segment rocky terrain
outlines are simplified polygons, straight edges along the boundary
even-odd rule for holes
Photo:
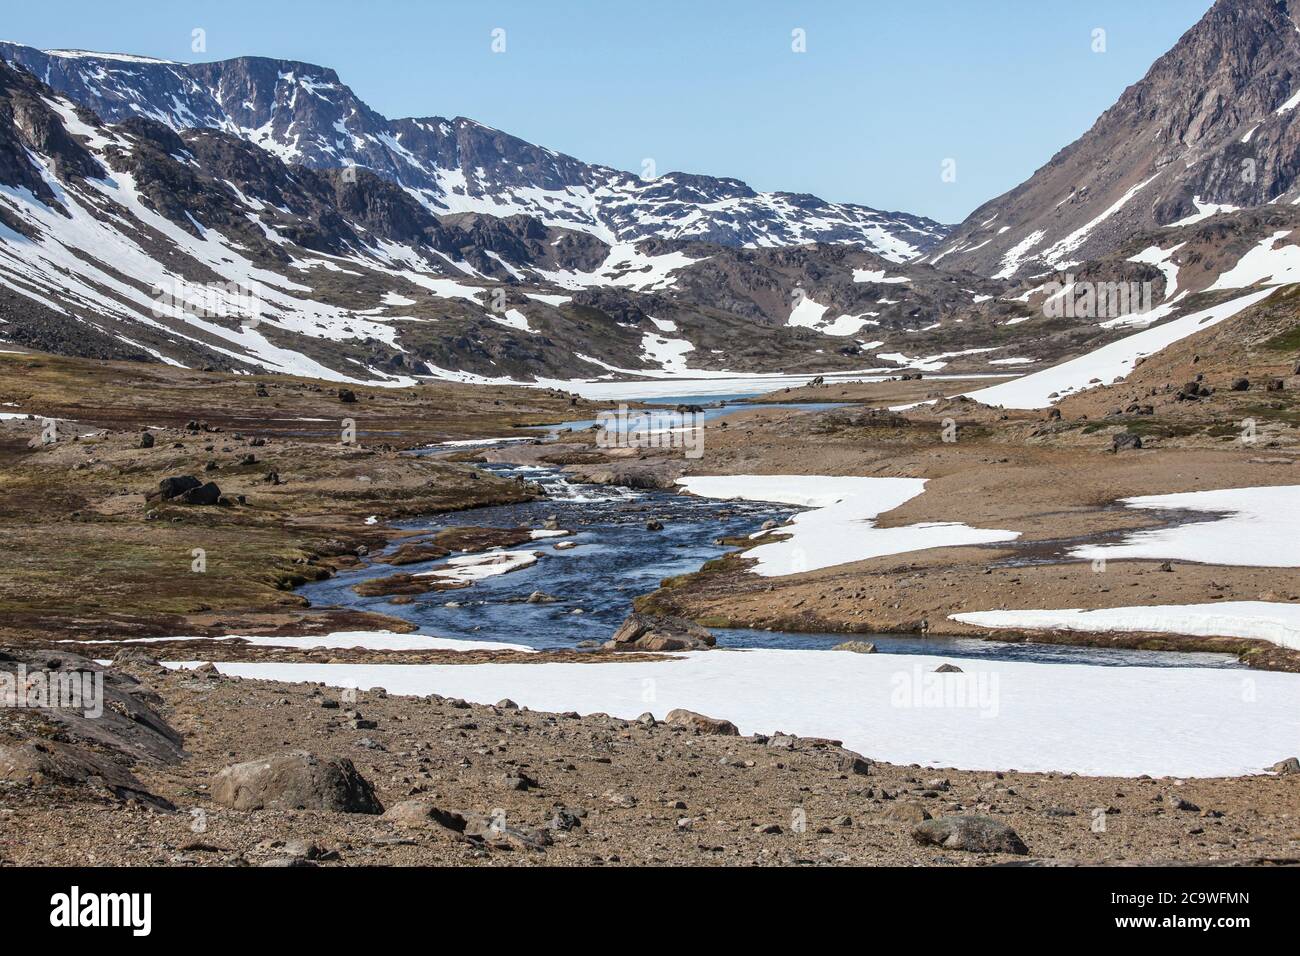
[[[741,737],[725,719],[679,711],[624,721],[597,714],[529,712],[504,699],[492,705],[364,692],[342,701],[336,689],[233,679],[203,668],[190,672],[167,671],[130,649],[102,673],[110,692],[137,716],[88,740],[89,724],[58,712],[4,710],[0,739],[0,864],[193,866],[538,865],[934,865],[1193,862],[1213,864],[1293,864],[1300,860],[1300,773],[1224,780],[1108,779],[1046,774],[978,773],[891,766],[845,750],[835,742],[782,735]],[[100,667],[68,654],[6,653],[0,671],[26,666],[100,672]]]
[[[13,43],[0,43],[0,57],[29,71],[59,93],[113,123],[144,117],[175,130],[212,129],[234,134],[292,164],[320,170],[354,167],[400,185],[433,214],[472,212],[501,217],[528,215],[545,225],[587,232],[607,242],[634,243],[645,238],[685,239],[731,246],[782,246],[816,242],[848,243],[898,262],[918,255],[944,236],[945,226],[923,217],[825,201],[809,194],[759,193],[738,180],[672,172],[644,177],[575,159],[464,118],[419,117],[388,120],[369,107],[331,69],[306,63],[255,57],[189,64],[83,51],[43,51]]]
[[[986,275],[1007,277],[1037,274],[1110,254],[1135,231],[1199,221],[1216,213],[1269,204],[1291,205],[1300,189],[1294,159],[1300,139],[1296,95],[1300,88],[1300,12],[1291,0],[1219,0],[1196,25],[1076,141],[1060,151],[1025,183],[977,208],[925,261],[951,265]]]

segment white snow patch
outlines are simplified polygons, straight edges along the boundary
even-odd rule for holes
[[[1236,298],[1207,309],[1128,336],[1074,359],[1012,381],[968,393],[968,397],[990,405],[1024,409],[1046,408],[1059,397],[1091,388],[1099,381],[1105,383],[1127,376],[1139,358],[1153,354],[1184,338],[1227,319],[1272,294],[1272,289],[1265,289]]]
[[[872,520],[924,492],[924,479],[777,475],[773,476],[696,476],[677,479],[691,493],[711,498],[781,503],[816,509],[796,515],[790,524],[752,537],[789,536],[757,546],[745,554],[759,562],[751,571],[765,577],[784,576],[882,556],[936,548],[1008,541],[1019,537],[1019,532],[977,529],[958,523],[928,523],[896,528],[877,528]]]
[[[1146,632],[1208,637],[1235,637],[1268,641],[1282,647],[1300,650],[1300,605],[1258,601],[1224,602],[1188,605],[1134,606],[1101,609],[1011,610],[960,613],[949,616],[955,620],[983,627],[1034,630],[1065,630],[1094,633],[1115,632]]]
[[[1121,544],[1084,546],[1071,550],[1071,556],[1086,560],[1161,559],[1177,559],[1209,564],[1260,567],[1300,567],[1300,485],[1243,488],[1136,497],[1121,500],[1127,507],[1150,510],[1188,510],[1206,513],[1224,513],[1224,518],[1135,532]]]
[[[536,551],[505,551],[458,555],[448,559],[444,565],[429,571],[418,573],[412,577],[433,577],[455,583],[471,584],[479,580],[528,567],[536,563],[543,553]]]
[[[968,769],[1073,772],[1088,775],[1210,777],[1258,773],[1294,749],[1300,734],[1300,679],[1290,673],[1252,672],[1253,699],[1242,700],[1242,671],[1232,669],[1116,667],[962,659],[963,674],[933,674],[946,657],[781,650],[711,650],[651,662],[423,665],[215,663],[220,673],[249,678],[375,688],[402,695],[438,694],[489,703],[507,696],[536,711],[600,712],[631,720],[647,709],[642,692],[648,680],[657,688],[656,715],[681,707],[734,721],[743,733],[787,733],[844,740],[845,746],[889,763]],[[963,693],[969,706],[945,705]]]

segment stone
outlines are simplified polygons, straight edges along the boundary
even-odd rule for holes
[[[139,443],[138,447],[142,449],[147,449],[155,447],[155,438],[151,432],[145,431],[140,434]]]
[[[1234,380],[1231,385],[1231,390],[1241,392],[1250,390],[1250,382],[1248,378],[1243,377]]]
[[[923,845],[932,845],[947,849],[978,853],[1001,853],[1024,855],[1028,853],[1028,848],[1016,832],[1006,824],[988,817],[980,816],[945,816],[937,819],[923,821],[914,827],[911,834],[914,841]]]
[[[832,650],[863,654],[873,654],[878,652],[875,643],[860,641],[847,641],[833,647]]]
[[[303,750],[261,757],[255,760],[228,766],[215,775],[211,791],[213,802],[239,810],[280,809],[286,810],[305,809],[351,813],[380,814],[384,811],[370,783],[357,772],[351,761],[345,758],[322,758]]]
[[[934,673],[963,673],[962,669],[955,665],[945,663],[935,669]]]
[[[175,498],[190,490],[200,488],[203,483],[195,477],[187,475],[166,477],[159,482],[158,497],[165,501]]]
[[[671,616],[634,613],[629,615],[604,647],[610,650],[635,650],[658,651],[704,650],[713,647],[716,641],[711,632],[686,619]]]
[[[191,488],[180,495],[176,500],[182,503],[201,506],[207,506],[216,505],[221,497],[220,487],[214,482],[208,482],[196,488]]]
[[[871,774],[871,764],[869,760],[858,753],[845,749],[841,749],[838,761],[838,769],[843,773],[866,776]]]
[[[502,710],[519,710],[519,704],[508,698],[504,698],[496,703],[496,708]]]
[[[349,389],[344,388],[337,391],[338,398],[341,403],[355,403],[357,400],[355,393]]]
[[[1176,794],[1168,794],[1166,798],[1167,804],[1173,809],[1186,812],[1199,812],[1201,808],[1195,804]]]
[[[1112,451],[1116,453],[1127,450],[1132,450],[1141,449],[1143,446],[1142,440],[1140,436],[1131,432],[1123,432],[1112,436]]]
[[[408,828],[430,828],[439,827],[458,833],[464,833],[468,822],[461,814],[442,809],[425,800],[412,799],[397,803],[383,813],[382,818],[398,826]]]
[[[1300,774],[1300,758],[1294,757],[1289,757],[1273,765],[1270,769],[1273,772],[1280,775],[1285,775]]]
[[[891,821],[911,824],[915,826],[931,819],[931,814],[920,804],[908,801],[892,801],[886,808],[883,813],[884,818]]]
[[[701,734],[710,735],[739,736],[739,730],[734,724],[726,720],[714,718],[684,709],[674,709],[666,715],[665,722],[670,725],[684,727]]]

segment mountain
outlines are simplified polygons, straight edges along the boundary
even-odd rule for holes
[[[702,372],[897,370],[916,362],[932,371],[976,352],[938,346],[945,326],[960,337],[978,338],[998,314],[1022,308],[996,301],[1006,284],[922,265],[900,264],[848,243],[746,248],[710,242],[656,238],[616,243],[525,214],[436,213],[412,192],[370,170],[293,164],[232,131],[206,125],[179,130],[154,118],[134,116],[112,124],[55,92],[32,74],[0,62],[0,340],[44,351],[247,372],[277,371],[343,381],[411,384],[426,376],[472,380],[550,380],[638,375],[663,378]],[[985,348],[978,368],[998,353]]]
[[[1300,9],[1295,0],[1220,0],[1076,142],[1061,150],[1027,181],[978,209],[923,261],[1001,278],[1023,277],[1058,270],[1112,253],[1138,231],[1193,224],[1216,214],[1265,205],[1289,205],[1300,201]]]
[[[605,166],[588,164],[464,118],[387,119],[361,101],[333,70],[300,62],[251,57],[191,65],[128,55],[66,50],[42,51],[15,43],[0,43],[0,57],[26,70],[58,92],[112,124],[137,117],[155,120],[177,131],[204,127],[234,134],[292,163],[320,170],[354,165],[402,186],[434,215],[467,212],[504,216],[526,213],[545,225],[583,231],[614,245],[649,238],[694,240],[729,246],[784,246],[815,242],[851,244],[899,263],[923,254],[943,238],[948,228],[927,218],[826,201],[807,194],[757,192],[739,180],[671,172],[649,180]]]

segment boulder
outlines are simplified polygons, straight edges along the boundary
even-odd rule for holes
[[[370,783],[357,772],[351,761],[345,758],[321,758],[304,750],[268,756],[227,767],[218,773],[213,781],[211,793],[214,803],[240,810],[277,809],[287,810],[304,809],[354,813],[379,814],[384,811]]]
[[[144,449],[154,448],[155,442],[155,438],[151,432],[145,431],[140,434],[139,443],[139,448]]]
[[[1142,440],[1140,436],[1131,432],[1123,432],[1117,434],[1112,437],[1112,451],[1116,453],[1127,450],[1132,450],[1141,449],[1143,446]]]
[[[845,749],[841,749],[838,760],[838,768],[842,773],[865,776],[870,775],[871,771],[871,764],[869,760],[856,752]]]
[[[1029,850],[1017,833],[1008,825],[988,817],[978,816],[946,816],[921,822],[913,828],[911,835],[916,842],[923,845],[932,845],[947,849],[979,853],[1004,853],[1024,856]]]
[[[609,650],[661,651],[704,650],[715,646],[715,637],[707,630],[686,619],[672,616],[632,613],[604,646]]]
[[[1243,377],[1234,380],[1231,385],[1231,390],[1241,392],[1250,390],[1250,382],[1248,378]]]
[[[201,487],[203,482],[193,476],[182,475],[164,478],[159,483],[158,497],[164,500],[171,500],[191,490]]]
[[[1296,757],[1289,757],[1273,765],[1270,769],[1274,774],[1285,775],[1300,774],[1300,760]]]
[[[222,496],[219,486],[214,482],[208,482],[196,488],[191,488],[180,495],[177,500],[185,504],[205,506],[217,505]]]
[[[701,734],[710,735],[739,736],[739,729],[730,721],[714,718],[684,709],[674,709],[666,715],[665,722],[670,725],[685,727]]]
[[[935,669],[934,673],[963,673],[962,669],[956,665],[946,664],[941,665]]]
[[[411,799],[396,804],[383,813],[382,818],[400,827],[413,828],[432,828],[439,827],[462,834],[468,825],[466,819],[460,814],[440,808],[425,800]]]

